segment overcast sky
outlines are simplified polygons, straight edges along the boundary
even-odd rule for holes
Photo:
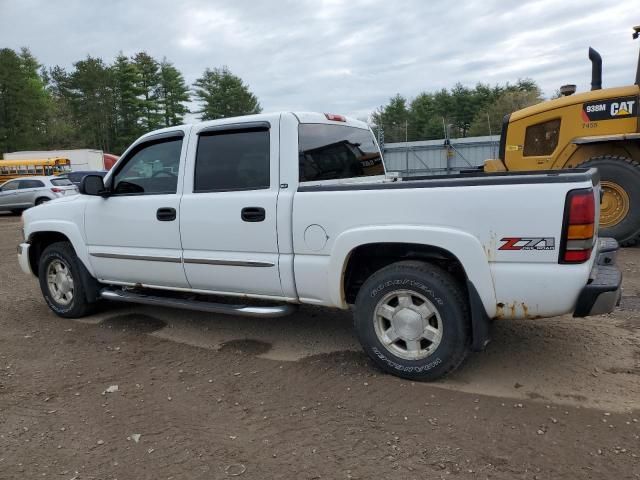
[[[226,65],[249,85],[266,111],[303,110],[343,113],[363,118],[397,92],[410,98],[422,91],[451,87],[458,81],[471,87],[478,82],[494,84],[530,77],[538,82],[548,97],[563,83],[576,83],[579,90],[589,89],[590,69],[586,48],[591,45],[604,56],[604,87],[633,83],[640,41],[631,41],[631,27],[640,23],[640,0],[477,0],[473,1],[435,0],[428,1],[352,0],[230,0],[226,1],[106,0],[0,0],[0,47],[18,48],[27,45],[42,64],[68,66],[87,55],[98,56],[110,63],[120,50],[128,55],[144,50],[159,59],[165,56],[181,70],[190,84],[207,68]]]

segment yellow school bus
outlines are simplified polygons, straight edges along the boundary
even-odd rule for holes
[[[0,183],[3,183],[14,178],[29,176],[44,176],[59,175],[67,173],[71,171],[71,164],[70,159],[62,157],[52,157],[54,158],[40,159],[0,160]]]

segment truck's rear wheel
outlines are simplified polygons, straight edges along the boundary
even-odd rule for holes
[[[93,304],[88,301],[85,285],[82,278],[81,269],[84,268],[72,247],[68,242],[56,242],[45,248],[39,260],[38,271],[39,282],[44,299],[52,311],[61,317],[72,318],[77,318],[87,315],[92,310]]]
[[[372,360],[382,369],[398,376],[415,380],[435,380],[456,369],[463,361],[468,353],[470,340],[470,319],[465,295],[460,285],[450,274],[438,267],[427,263],[414,261],[402,261],[381,269],[366,280],[357,295],[355,317],[355,328],[362,347]]]
[[[600,174],[603,195],[600,212],[600,236],[613,237],[623,246],[631,246],[637,244],[640,240],[640,163],[624,156],[605,155],[605,156],[594,157],[579,166],[582,167],[596,167]]]

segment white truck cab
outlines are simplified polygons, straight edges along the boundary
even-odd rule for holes
[[[291,313],[302,303],[346,309],[354,305],[357,335],[370,357],[383,369],[407,378],[435,379],[458,367],[469,350],[481,350],[488,341],[491,319],[548,317],[573,312],[578,316],[610,312],[619,301],[621,276],[614,264],[617,243],[596,237],[600,189],[596,170],[443,176],[406,179],[387,177],[376,140],[366,124],[340,115],[285,112],[224,119],[158,130],[142,136],[123,155],[104,180],[98,176],[85,176],[78,196],[52,201],[24,213],[24,241],[19,247],[19,261],[24,271],[38,276],[45,300],[55,313],[68,317],[84,316],[99,299],[163,305],[239,315],[274,316]],[[238,297],[236,304],[216,301],[215,296]]]

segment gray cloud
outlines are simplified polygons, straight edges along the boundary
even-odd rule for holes
[[[603,54],[605,87],[632,83],[640,42],[631,42],[630,28],[640,5],[635,1],[605,2],[598,0],[482,1],[432,1],[336,0],[226,1],[192,0],[181,2],[161,0],[118,1],[90,1],[0,0],[0,48],[28,46],[43,64],[68,66],[89,54],[111,61],[119,51],[130,54],[143,50],[158,58],[167,57],[183,72],[188,82],[193,82],[206,67],[227,65],[250,85],[266,111],[289,110],[333,111],[364,117],[396,92],[412,97],[422,91],[450,87],[458,81],[470,86],[478,82],[494,84],[530,77],[538,81],[548,96],[563,83],[576,83],[580,91],[589,87],[590,66],[585,54],[590,44]]]

